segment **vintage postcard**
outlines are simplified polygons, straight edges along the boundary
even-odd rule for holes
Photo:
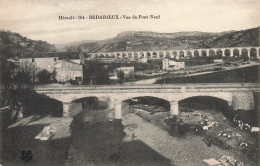
[[[0,0],[0,77],[1,81],[0,114],[0,166],[111,166],[207,166],[211,165],[222,166],[259,166],[259,118],[260,86],[259,82],[260,52],[260,0],[254,0],[11,0]]]

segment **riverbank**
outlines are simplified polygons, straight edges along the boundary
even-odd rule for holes
[[[241,67],[242,68],[237,68],[229,69],[221,71],[213,72],[209,72],[193,74],[185,76],[179,76],[169,75],[166,77],[162,79],[155,82],[155,84],[161,84],[186,83],[237,83],[244,83],[242,82],[249,83],[247,82],[254,83],[259,83],[259,73],[260,73],[259,69],[259,64],[257,64],[257,65]]]

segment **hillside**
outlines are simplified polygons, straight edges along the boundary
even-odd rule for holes
[[[102,52],[125,51],[135,51],[158,50],[178,49],[199,48],[211,48],[226,47],[249,46],[259,46],[259,27],[250,29],[238,31],[230,31],[217,33],[197,32],[198,31],[190,32],[164,33],[151,32],[135,31],[128,31],[120,33],[115,37],[110,39],[103,40],[97,41],[84,41],[69,45],[69,44],[65,46],[65,50],[76,51],[80,49],[84,51],[91,52]]]
[[[1,56],[5,56],[7,58],[16,56],[20,57],[23,53],[29,53],[48,52],[56,52],[57,50],[55,46],[44,41],[39,40],[39,41],[29,39],[26,37],[24,37],[17,33],[15,33],[8,31],[4,31],[0,30],[0,52]]]

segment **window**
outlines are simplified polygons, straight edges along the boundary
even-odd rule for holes
[[[32,62],[35,62],[34,58],[32,58]]]

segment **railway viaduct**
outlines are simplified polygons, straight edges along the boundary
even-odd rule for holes
[[[152,51],[134,51],[104,52],[90,53],[92,58],[127,58],[131,59],[138,58],[149,58],[147,59],[154,58],[173,58],[177,56],[178,57],[201,57],[203,56],[208,57],[220,55],[224,57],[227,56],[234,57],[232,56],[237,56],[247,55],[250,57],[255,57],[259,58],[260,56],[260,47],[228,47],[226,48],[212,48],[194,49],[172,50]]]

